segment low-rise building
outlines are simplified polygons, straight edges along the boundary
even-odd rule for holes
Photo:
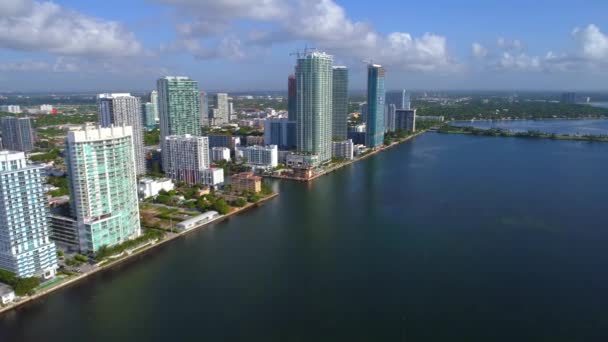
[[[138,193],[140,198],[144,199],[157,196],[161,190],[170,191],[175,188],[174,184],[172,180],[167,178],[159,179],[152,179],[144,178],[139,181],[138,188]]]
[[[265,143],[265,141],[264,136],[246,136],[245,140],[247,146],[262,145],[266,144]]]
[[[15,293],[13,289],[9,285],[2,283],[0,283],[0,298],[1,304],[5,305],[9,304],[13,302],[15,298]]]
[[[209,186],[216,186],[220,185],[224,183],[224,170],[221,168],[210,168],[202,171],[202,183]]]
[[[314,168],[319,165],[319,156],[315,154],[306,153],[298,152],[290,152],[286,158],[286,165],[291,168],[296,169],[305,169]]]
[[[263,146],[259,146],[255,146],[241,147],[236,148],[236,157],[237,161],[245,162],[243,163],[254,168],[265,169],[270,169],[278,166],[278,147],[275,145]]]
[[[231,156],[230,149],[226,147],[212,147],[211,150],[211,161],[215,163],[216,163],[223,160],[227,161],[231,161]]]
[[[338,158],[350,160],[354,159],[354,145],[352,139],[340,141],[332,141],[332,155],[334,158]]]
[[[254,175],[252,172],[245,172],[243,173],[236,174],[231,177],[231,183],[233,191],[238,193],[247,192],[252,192],[257,193],[261,191],[262,177]]]
[[[220,217],[219,213],[215,211],[208,211],[203,214],[181,222],[176,225],[177,229],[184,231],[196,228],[200,226],[208,223]]]

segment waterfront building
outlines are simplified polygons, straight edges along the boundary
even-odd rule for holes
[[[275,145],[270,145],[266,146],[258,146],[236,147],[236,157],[237,161],[241,161],[250,166],[255,168],[270,169],[278,166],[278,147]]]
[[[19,118],[15,117],[2,117],[0,122],[2,127],[2,143],[4,148],[10,150],[15,151],[28,152],[34,150],[35,138],[35,131],[32,126],[31,119],[28,117]]]
[[[366,102],[359,104],[359,109],[361,120],[364,124],[365,123],[367,122],[367,118],[368,108],[367,102]]]
[[[181,222],[176,225],[176,228],[182,231],[186,231],[200,226],[208,223],[220,217],[219,213],[215,211],[209,211],[197,216]]]
[[[209,168],[202,171],[202,184],[212,187],[224,184],[224,170],[221,168]]]
[[[103,246],[113,246],[138,237],[141,233],[137,192],[137,183],[133,137],[133,128],[129,126],[94,127],[85,126],[81,131],[69,131],[66,140],[66,163],[68,167],[70,186],[72,213],[77,219],[81,252],[90,254],[95,253]]]
[[[159,109],[158,92],[157,90],[153,90],[150,94],[150,102],[152,103],[153,107],[154,120],[158,123],[160,119],[159,118]]]
[[[375,148],[381,146],[384,142],[384,137],[385,127],[384,123],[385,103],[385,70],[381,65],[371,64],[368,67],[367,92],[367,104],[366,133],[366,145],[371,148]]]
[[[563,93],[561,97],[561,102],[565,104],[576,104],[577,100],[577,94],[573,92],[565,92],[567,93]]]
[[[444,116],[416,116],[416,119],[419,121],[435,121],[442,122],[446,119],[445,118]]]
[[[317,154],[321,163],[328,162],[331,158],[333,95],[333,72],[332,68],[333,57],[321,52],[313,51],[299,57],[296,68],[297,92],[297,147],[298,151]]]
[[[296,122],[288,119],[267,119],[264,124],[264,134],[265,132],[264,141],[266,145],[277,145],[280,150],[292,150],[296,148]]]
[[[2,305],[6,305],[12,303],[15,299],[15,293],[13,289],[9,285],[2,283],[0,283],[0,302]]]
[[[152,130],[156,128],[156,122],[153,103],[149,102],[142,104],[142,119],[144,127],[148,130]]]
[[[181,135],[169,136],[165,138],[165,146],[167,155],[165,172],[168,177],[176,181],[182,181],[191,184],[204,184],[203,179],[202,171],[210,167],[209,152],[209,141],[208,137],[192,136],[193,135]]]
[[[385,126],[387,132],[394,131],[396,130],[396,110],[403,109],[409,109],[409,100],[405,89],[400,91],[392,91],[386,93],[386,107]]]
[[[288,117],[289,121],[296,121],[297,115],[297,85],[296,76],[292,74],[288,78]]]
[[[210,151],[211,156],[211,162],[216,163],[222,161],[231,161],[231,153],[229,148],[225,147],[212,147]]]
[[[204,91],[200,91],[201,111],[201,115],[202,125],[205,126],[211,126],[212,122],[212,119],[209,107],[209,101],[207,93]]]
[[[354,157],[354,145],[352,139],[347,139],[349,140],[337,141],[332,142],[332,156],[335,158],[339,158],[348,160],[352,160]]]
[[[139,98],[132,96],[128,93],[107,93],[105,94],[99,94],[97,98],[98,104],[99,123],[101,127],[120,126],[128,126],[132,127],[134,150],[137,175],[142,175],[146,173],[145,164],[145,159],[141,110]]]
[[[179,77],[169,76],[157,80],[159,99],[160,131],[161,150],[162,149],[163,168],[166,167],[167,154],[163,145],[167,136],[188,134],[199,137],[202,133],[201,101],[200,94],[197,82],[187,77],[177,76]]]
[[[289,152],[286,157],[286,165],[291,168],[296,169],[307,169],[314,168],[320,165],[320,160],[318,155],[308,153],[294,152]]]
[[[71,217],[54,214],[50,214],[48,218],[50,229],[50,237],[60,249],[70,252],[80,252],[80,245],[78,223],[76,219]]]
[[[403,130],[413,132],[415,132],[416,128],[416,109],[411,110],[401,109],[396,110],[396,130]]]
[[[332,108],[333,106],[332,121],[332,135],[333,139],[345,140],[347,138],[348,116],[348,69],[344,66],[334,66],[333,68],[332,93],[333,100]]]
[[[218,93],[213,96],[213,106],[214,108],[212,120],[214,125],[221,125],[228,124],[230,121],[229,105],[228,94],[224,93]]]
[[[261,192],[262,177],[257,176],[250,172],[244,172],[231,176],[231,183],[232,191],[237,193],[250,192],[257,193]]]
[[[19,105],[4,105],[0,106],[0,111],[7,112],[15,114],[21,113],[21,109]]]
[[[50,239],[50,231],[47,220],[48,210],[46,199],[43,189],[44,180],[43,175],[43,166],[28,164],[24,152],[0,151],[0,268],[11,272],[20,277],[40,276],[44,278],[50,278],[55,275],[57,267],[56,246]]]
[[[157,179],[153,179],[145,178],[138,181],[138,193],[140,198],[144,199],[157,196],[161,190],[167,191],[171,191],[175,188],[174,184],[172,180],[167,178]]]

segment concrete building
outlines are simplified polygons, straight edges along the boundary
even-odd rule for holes
[[[133,148],[135,156],[136,172],[137,175],[142,175],[146,173],[143,134],[144,131],[142,122],[141,107],[139,98],[132,96],[128,93],[107,93],[97,95],[98,107],[99,121],[100,127],[121,126],[128,126],[132,127],[133,141]]]
[[[268,145],[277,145],[280,150],[295,150],[297,145],[296,134],[297,131],[296,126],[296,122],[288,119],[269,119],[265,121],[264,130],[264,142]]]
[[[4,105],[0,106],[0,111],[12,113],[17,114],[22,112],[20,106],[18,105]]]
[[[266,146],[258,146],[236,147],[236,157],[237,161],[245,162],[247,166],[248,165],[255,168],[269,169],[278,166],[278,147],[275,145],[270,145]]]
[[[226,161],[231,161],[231,153],[229,148],[225,147],[212,147],[210,151],[211,157],[211,162],[216,163],[223,160]]]
[[[12,303],[15,299],[16,298],[14,290],[9,285],[2,283],[0,283],[0,302],[2,305],[6,305]]]
[[[250,192],[257,193],[261,192],[262,177],[257,176],[250,172],[244,172],[246,173],[241,173],[231,176],[231,183],[232,191],[237,193]]]
[[[226,147],[233,151],[236,147],[241,145],[241,140],[239,137],[235,137],[230,135],[211,134],[207,136],[209,140],[209,145],[211,148],[216,147]]]
[[[15,151],[28,152],[34,150],[35,138],[35,131],[31,123],[31,119],[27,117],[22,118],[12,117],[2,117],[0,122],[2,127],[2,143],[4,148],[10,150]]]
[[[44,278],[50,278],[55,275],[57,267],[56,245],[50,240],[50,231],[47,219],[48,209],[45,195],[43,191],[43,167],[36,165],[28,165],[24,152],[0,151],[0,268],[11,272],[20,277],[40,276]]]
[[[214,211],[209,211],[200,215],[187,220],[181,222],[176,225],[177,229],[184,231],[190,230],[213,221],[221,216],[218,212]]]
[[[289,121],[295,122],[297,119],[297,83],[295,75],[289,75],[288,80],[288,117]]]
[[[350,160],[354,159],[354,145],[352,139],[347,139],[349,140],[337,141],[332,142],[332,154],[334,158],[338,158]]]
[[[296,71],[297,89],[297,151],[317,154],[321,163],[331,160],[333,93],[333,57],[324,53],[314,51],[300,56],[297,61]]]
[[[416,109],[411,110],[401,109],[396,110],[396,130],[403,130],[408,131],[415,132],[416,128]]]
[[[168,76],[158,80],[157,84],[159,100],[160,130],[160,139],[162,152],[163,166],[164,170],[166,166],[167,153],[165,153],[165,138],[169,136],[189,134],[195,136],[201,136],[202,132],[201,102],[200,93],[197,82],[187,77],[180,77]]]
[[[211,126],[212,124],[212,117],[210,112],[208,94],[204,91],[200,91],[201,111],[201,115],[202,125],[205,126]]]
[[[265,137],[263,136],[246,136],[245,139],[245,144],[246,146],[265,145]]]
[[[165,172],[168,177],[176,181],[182,181],[191,184],[204,184],[202,171],[210,167],[209,150],[209,141],[208,137],[187,135],[169,136],[165,138],[165,150],[167,155]]]
[[[50,113],[54,110],[53,105],[47,104],[42,104],[44,105],[40,105],[40,112],[49,114]]]
[[[138,193],[140,198],[144,199],[157,196],[161,190],[168,191],[172,191],[175,187],[173,181],[170,179],[165,178],[161,179],[155,179],[145,178],[138,181]]]
[[[153,90],[150,94],[150,103],[152,103],[153,107],[154,118],[157,124],[158,124],[160,119],[159,116],[159,107],[158,92],[157,90]]]
[[[76,218],[79,232],[80,248],[82,253],[96,253],[102,246],[113,246],[141,236],[137,190],[137,181],[135,161],[135,154],[133,150],[133,127],[127,126],[106,128],[86,126],[82,130],[68,132],[66,139],[66,161],[69,173],[72,213]]]
[[[71,252],[80,252],[80,245],[78,223],[76,219],[71,217],[53,214],[49,214],[48,219],[51,233],[50,236],[51,240],[54,241],[58,248]]]
[[[291,168],[296,169],[305,169],[314,168],[320,165],[320,161],[318,155],[305,153],[294,152],[290,152],[286,157],[286,165]]]
[[[385,108],[385,70],[381,65],[371,64],[368,67],[367,90],[367,107],[368,105],[366,123],[366,146],[373,148],[381,146],[384,142],[385,122],[384,124]]]
[[[229,105],[228,94],[224,93],[218,93],[213,96],[213,107],[216,111],[213,111],[213,125],[219,125],[228,124],[230,121]]]
[[[202,184],[212,187],[216,186],[221,185],[224,183],[224,170],[221,168],[209,168],[202,171]]]
[[[333,99],[332,128],[332,135],[333,139],[345,140],[347,138],[348,116],[348,69],[344,66],[334,66],[333,69],[332,94]]]

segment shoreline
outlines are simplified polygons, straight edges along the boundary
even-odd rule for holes
[[[334,166],[315,175],[310,178],[306,179],[292,177],[282,176],[263,176],[266,178],[281,180],[285,180],[303,182],[311,182],[321,177],[331,173],[349,165],[351,165],[357,162],[365,159],[372,156],[406,142],[423,134],[429,131],[428,129],[413,134],[407,137],[400,141],[394,142],[389,145],[384,145],[359,157]]]
[[[277,192],[266,197],[255,203],[249,203],[245,206],[241,208],[237,208],[233,211],[210,222],[207,222],[197,227],[180,232],[153,243],[148,242],[145,246],[137,249],[131,253],[112,261],[108,261],[94,269],[88,272],[80,274],[58,284],[10,305],[0,308],[0,316],[33,302],[53,293],[73,285],[96,274],[110,269],[131,260],[136,256],[140,256],[153,251],[157,248],[165,245],[177,239],[185,236],[195,231],[198,231],[212,224],[220,223],[226,219],[264,204],[269,201],[279,196]]]

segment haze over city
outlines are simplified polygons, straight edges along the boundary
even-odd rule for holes
[[[151,88],[157,78],[166,75],[187,75],[198,81],[203,89],[220,91],[281,90],[285,87],[284,75],[290,73],[294,65],[293,52],[306,46],[314,47],[334,55],[335,63],[351,67],[351,89],[365,89],[365,67],[360,60],[370,58],[384,65],[392,76],[387,79],[387,88],[427,89],[558,90],[599,90],[606,82],[608,53],[607,20],[608,4],[604,1],[485,1],[480,0],[450,1],[408,1],[392,0],[374,1],[296,0],[220,0],[211,2],[192,0],[81,1],[71,0],[45,1],[3,0],[0,5],[0,91],[97,91],[107,89],[145,90]]]

